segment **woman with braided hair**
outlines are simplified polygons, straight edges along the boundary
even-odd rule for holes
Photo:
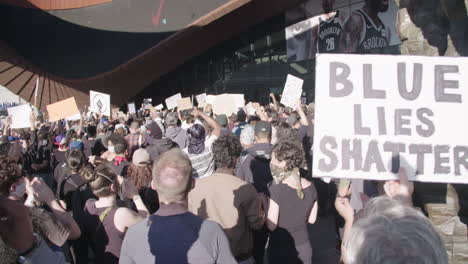
[[[148,211],[134,185],[115,174],[113,168],[106,164],[101,164],[93,170],[89,168],[85,168],[81,170],[81,176],[88,181],[88,185],[93,193],[98,199],[89,199],[85,205],[84,234],[90,243],[95,255],[93,263],[118,263],[120,254],[121,247],[125,233],[129,227],[144,219],[148,215]],[[117,203],[117,195],[124,184],[125,192],[122,194],[127,198],[132,199],[136,206],[138,213],[124,207],[119,207]]]
[[[301,143],[297,141],[281,141],[273,147],[270,167],[273,178],[273,183],[269,188],[270,194],[269,207],[267,215],[267,226],[271,231],[268,247],[268,255],[269,263],[312,263],[312,250],[308,234],[307,223],[313,224],[316,221],[318,208],[317,203],[317,193],[313,184],[309,181],[300,177],[299,172],[299,168],[304,164],[304,153]]]

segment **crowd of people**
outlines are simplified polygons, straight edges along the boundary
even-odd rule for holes
[[[28,129],[10,129],[10,119],[4,122],[0,150],[0,263],[244,263],[312,263],[314,253],[307,226],[316,223],[321,199],[331,199],[337,212],[342,218],[342,232],[335,232],[342,242],[338,247],[342,263],[448,263],[447,255],[441,238],[427,218],[411,204],[412,183],[408,181],[403,169],[400,173],[400,180],[384,182],[383,189],[358,212],[352,207],[349,181],[332,180],[329,184],[336,186],[336,195],[321,197],[311,179],[314,117],[314,106],[299,103],[297,109],[282,107],[271,93],[272,104],[256,107],[256,113],[249,116],[243,108],[233,115],[214,114],[210,106],[182,111],[153,109],[144,107],[134,114],[120,112],[109,118],[93,112],[83,112],[81,120],[50,122],[38,111],[32,112]]]

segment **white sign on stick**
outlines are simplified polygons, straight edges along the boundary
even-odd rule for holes
[[[468,146],[466,138],[468,134],[468,123],[463,120],[464,113],[468,111],[468,58],[371,55],[352,55],[322,54],[317,57],[316,68],[316,92],[313,171],[314,177],[356,178],[380,180],[396,179],[400,168],[404,168],[410,180],[429,182],[458,183],[468,183]]]
[[[91,110],[96,113],[99,113],[108,116],[112,115],[111,114],[110,95],[108,94],[98,92],[94,91],[90,91],[90,102]]]
[[[206,103],[207,95],[206,93],[202,93],[204,94],[197,95],[196,98],[198,105],[204,104]]]
[[[165,102],[168,110],[172,110],[173,108],[177,107],[177,103],[178,99],[181,99],[182,97],[180,93],[178,93],[166,99]]]
[[[298,101],[300,100],[302,93],[303,80],[299,78],[292,75],[288,75],[282,95],[280,103],[288,107],[295,109],[298,107]]]
[[[162,104],[160,104],[155,107],[156,110],[160,110],[164,109],[164,105]]]
[[[131,114],[135,114],[136,112],[136,107],[134,102],[130,103],[128,105],[128,112]]]
[[[28,104],[12,107],[7,108],[8,113],[11,118],[11,127],[12,129],[21,128],[26,128],[31,126],[30,121],[30,117],[32,110],[31,106]]]

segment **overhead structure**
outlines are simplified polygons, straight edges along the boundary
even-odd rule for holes
[[[81,7],[57,10],[60,6],[56,4],[68,1],[37,0],[23,1],[0,0],[0,22],[2,22],[0,48],[0,84],[30,102],[34,102],[34,90],[37,78],[40,77],[37,103],[37,107],[44,108],[48,104],[74,96],[80,107],[89,104],[89,90],[112,94],[112,105],[121,105],[161,76],[210,48],[244,31],[250,27],[297,5],[302,0],[215,0],[183,1],[154,0],[70,1],[70,3],[82,3]]]

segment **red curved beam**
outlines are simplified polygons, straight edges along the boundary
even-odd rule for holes
[[[299,4],[303,0],[232,0],[197,20],[187,27],[177,32],[134,58],[110,71],[89,78],[79,79],[66,79],[55,76],[43,71],[26,60],[4,42],[0,40],[0,84],[27,100],[34,103],[34,89],[37,76],[40,76],[40,81],[38,97],[38,107],[44,109],[48,104],[74,96],[80,106],[89,105],[89,90],[93,90],[111,94],[112,105],[122,105],[159,77],[173,70],[191,58],[204,52],[211,47],[241,33],[250,27]]]
[[[112,0],[0,0],[0,4],[2,4],[26,8],[33,8],[45,10],[59,10],[79,8],[97,5],[109,2],[112,2]]]

